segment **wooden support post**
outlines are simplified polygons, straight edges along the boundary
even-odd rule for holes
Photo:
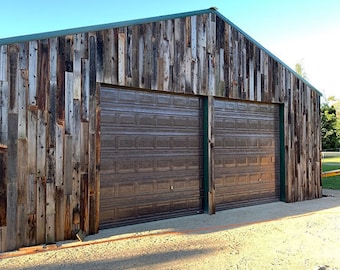
[[[204,192],[203,205],[204,211],[214,215],[216,211],[215,198],[214,170],[214,164],[213,151],[214,147],[213,124],[213,96],[208,96],[203,99],[204,115],[203,114],[204,130],[204,141],[203,139],[204,147]]]

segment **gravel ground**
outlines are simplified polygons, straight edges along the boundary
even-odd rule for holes
[[[96,235],[86,237],[85,242],[73,241],[61,242],[54,246],[48,246],[43,249],[41,245],[34,254],[22,255],[26,250],[0,254],[0,269],[151,269],[314,269],[340,269],[340,191],[324,190],[324,194],[330,195],[321,199],[288,204],[279,202],[218,212],[211,216],[203,214],[111,229],[101,231]]]

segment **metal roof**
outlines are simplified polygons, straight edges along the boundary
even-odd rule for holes
[[[247,38],[247,39],[253,43],[262,50],[292,73],[320,95],[322,96],[322,93],[319,91],[305,79],[301,76],[294,70],[287,65],[258,42],[220,13],[219,13],[215,7],[207,9],[194,11],[154,17],[132,20],[97,25],[91,26],[81,27],[57,31],[53,31],[29,35],[25,35],[21,36],[0,39],[0,45],[6,45],[10,44],[30,41],[35,40],[39,40],[63,36],[82,33],[90,32],[123,27],[143,24],[166,20],[189,17],[197,15],[213,13],[226,22]]]

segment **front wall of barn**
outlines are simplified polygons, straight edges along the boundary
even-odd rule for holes
[[[226,197],[224,191],[233,190],[242,197],[245,187],[257,186],[266,197],[291,202],[321,197],[320,168],[320,96],[318,92],[245,34],[215,11],[208,11],[165,17],[120,27],[112,27],[102,30],[44,38],[31,38],[27,41],[0,43],[0,141],[1,145],[0,160],[1,171],[0,188],[0,252],[28,246],[72,238],[79,229],[91,234],[97,232],[100,224],[126,223],[140,217],[142,221],[160,212],[170,217],[173,212],[211,211],[214,207],[234,205],[233,191]],[[261,181],[267,174],[260,170],[254,175],[239,177],[236,169],[243,163],[260,168],[264,163],[274,181]],[[249,147],[250,154],[231,161],[223,153]],[[254,141],[252,136],[244,137],[242,132],[232,136],[232,128],[239,131],[243,127],[248,131],[254,129],[259,139]],[[243,116],[238,118],[221,118],[223,110]],[[124,102],[108,98],[119,92]],[[151,197],[157,199],[157,208],[147,204]],[[131,92],[136,99],[133,104],[129,103],[128,97]],[[110,173],[117,178],[116,184],[110,183]],[[125,104],[133,113],[124,115]],[[136,179],[140,176],[150,180],[142,183]],[[234,127],[221,126],[222,123],[235,123]],[[172,126],[177,133],[173,135],[166,125]],[[150,159],[144,159],[137,154],[150,155]],[[150,198],[140,195],[144,188]],[[160,176],[163,182],[149,181]],[[127,183],[119,181],[125,177],[131,180]],[[183,177],[173,178],[172,171]],[[133,203],[133,198],[139,198],[141,203]],[[119,199],[112,198],[118,189]],[[152,126],[153,136],[149,132],[148,124]],[[119,159],[114,149],[124,156]],[[240,108],[249,108],[249,115]],[[115,158],[114,169],[109,162]],[[263,148],[262,155],[255,150]],[[186,153],[192,153],[191,158],[186,157]],[[239,197],[235,204],[242,204]],[[233,185],[226,179],[234,179]],[[169,190],[176,193],[167,196]],[[158,110],[157,103],[163,101]],[[107,163],[101,165],[101,158]]]

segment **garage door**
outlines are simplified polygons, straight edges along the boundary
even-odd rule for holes
[[[215,147],[215,164],[214,164],[216,197],[215,197],[217,209],[225,209],[240,206],[279,200],[279,189],[280,185],[279,178],[279,148],[279,106],[274,104],[266,104],[239,102],[216,99],[214,103]]]
[[[202,154],[202,106],[199,98],[161,93],[121,89],[101,88],[101,174],[100,227],[102,228],[134,223],[162,218],[195,213],[202,210]]]

